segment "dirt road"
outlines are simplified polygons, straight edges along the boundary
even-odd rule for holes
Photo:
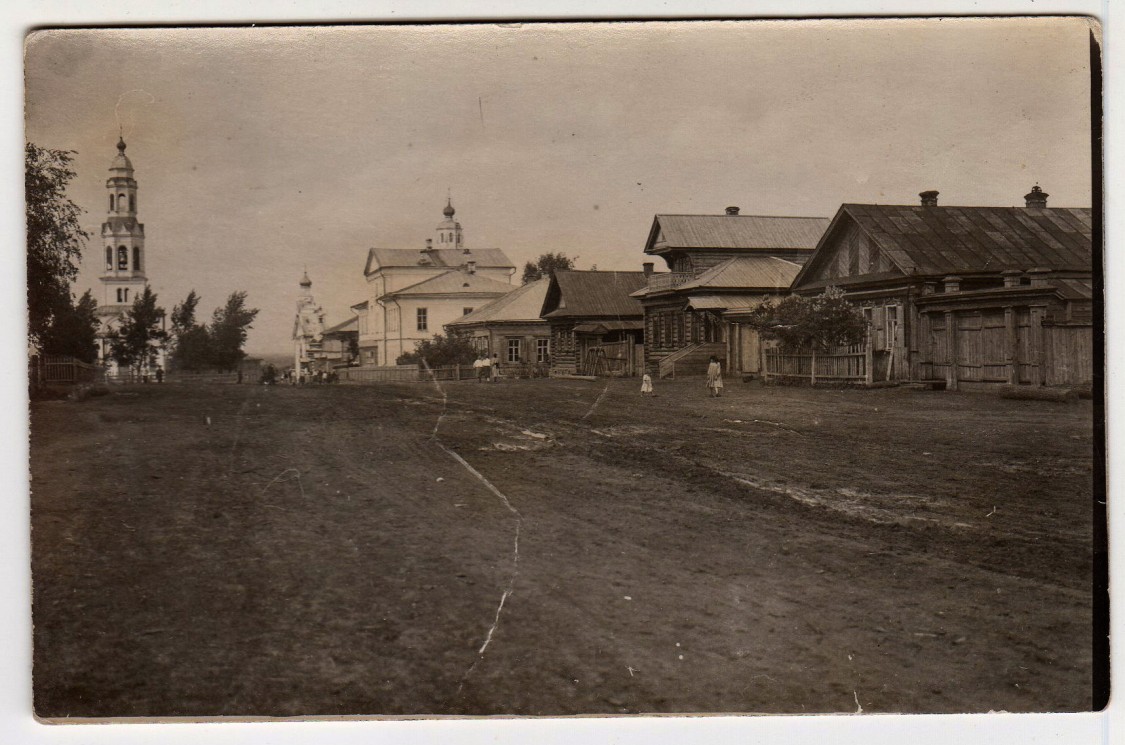
[[[1065,404],[1002,400],[991,396],[901,391],[827,391],[729,385],[727,397],[711,400],[698,380],[660,384],[657,398],[640,398],[634,382],[516,381],[502,384],[388,385],[375,387],[137,386],[89,401],[36,403],[32,418],[35,701],[40,716],[121,716],[375,714],[582,714],[678,712],[916,712],[1081,710],[1090,706],[1092,413],[1088,402]]]

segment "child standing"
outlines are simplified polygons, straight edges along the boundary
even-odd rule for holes
[[[723,386],[721,366],[718,360],[715,356],[711,356],[709,365],[707,371],[707,383],[712,397],[717,397],[721,396]]]
[[[654,395],[652,380],[650,374],[646,372],[643,374],[642,378],[641,395]]]

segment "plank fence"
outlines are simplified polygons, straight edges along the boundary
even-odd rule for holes
[[[763,379],[778,378],[794,381],[807,380],[811,386],[818,382],[871,383],[872,363],[871,352],[864,343],[822,352],[811,350],[783,350],[779,348],[763,349]]]
[[[29,381],[33,386],[54,385],[72,385],[105,381],[105,370],[100,366],[84,362],[72,357],[60,355],[32,355],[29,359]]]

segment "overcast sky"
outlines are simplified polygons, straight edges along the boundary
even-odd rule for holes
[[[362,270],[370,246],[421,248],[439,221],[449,191],[470,247],[501,247],[518,266],[547,250],[578,256],[579,268],[640,269],[648,230],[656,213],[717,213],[734,204],[745,214],[832,216],[842,202],[916,203],[918,191],[938,188],[942,205],[1022,205],[1022,195],[1038,181],[1054,206],[1090,206],[1089,28],[1081,19],[673,23],[570,25],[106,30],[40,32],[27,41],[27,138],[43,147],[75,150],[78,177],[69,190],[93,235],[77,290],[94,287],[101,267],[98,234],[106,205],[104,184],[120,126],[139,182],[149,281],[168,310],[194,287],[205,316],[233,290],[245,289],[261,312],[247,346],[254,353],[287,351],[300,274],[306,265],[330,323],[341,322],[367,293]]]

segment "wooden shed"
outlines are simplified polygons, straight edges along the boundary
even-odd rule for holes
[[[632,294],[646,284],[645,272],[589,271],[557,271],[549,283],[540,316],[548,322],[551,333],[551,374],[624,375],[639,375],[643,366],[644,308]]]

